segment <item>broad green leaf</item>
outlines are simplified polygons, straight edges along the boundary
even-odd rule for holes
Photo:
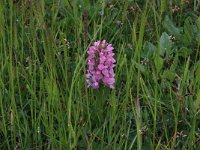
[[[164,60],[159,56],[157,54],[154,60],[155,65],[158,73],[160,72],[163,66],[164,62]]]
[[[180,30],[175,26],[168,16],[166,16],[163,23],[164,28],[167,29],[167,30],[170,34],[175,36],[176,38],[180,38],[181,34],[180,35]]]
[[[179,55],[177,53],[170,68],[171,71],[175,71],[176,67],[177,69],[179,59]]]
[[[194,35],[193,26],[191,18],[188,17],[185,21],[184,24],[184,34],[182,40],[183,41],[185,45],[191,45],[192,43],[192,42]]]
[[[165,70],[163,74],[163,78],[165,78],[171,81],[173,81],[174,80],[176,75],[174,71],[169,70]]]
[[[146,73],[146,69],[145,68],[142,64],[136,63],[135,65],[137,69],[139,69],[142,73]]]
[[[142,58],[143,57],[152,58],[153,54],[156,50],[157,49],[155,45],[154,45],[150,42],[145,42],[143,46]]]
[[[164,56],[165,52],[168,54],[170,53],[172,45],[172,41],[170,40],[170,36],[165,32],[163,33],[162,34],[160,38],[160,55],[163,56]]]
[[[192,52],[192,50],[188,48],[184,47],[183,47],[179,50],[178,51],[179,56],[181,56],[185,58],[187,58]]]

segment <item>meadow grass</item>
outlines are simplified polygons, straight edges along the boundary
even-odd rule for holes
[[[0,149],[4,150],[23,149],[100,149],[107,150],[114,149],[118,150],[125,149],[200,149],[200,61],[199,57],[200,35],[200,19],[199,14],[200,4],[198,0],[185,1],[181,0],[149,0],[143,1],[135,0],[35,0],[0,0]],[[87,87],[85,75],[87,66],[86,61],[88,47],[95,41],[104,39],[113,44],[115,55],[117,61],[115,69],[115,89],[110,89],[105,86],[95,90]]]

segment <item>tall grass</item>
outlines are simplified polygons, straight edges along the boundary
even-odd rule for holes
[[[199,149],[200,131],[200,115],[199,111],[200,101],[200,62],[199,58],[200,28],[198,1],[194,0],[188,4],[184,1],[172,0],[132,1],[126,0],[122,1],[118,0],[107,1],[101,0],[72,0],[41,0],[37,1],[21,0],[0,0],[0,149],[89,149],[140,149]],[[115,71],[115,78],[116,82],[114,91],[103,85],[98,91],[87,87],[85,79],[86,69],[86,52],[89,46],[98,39],[105,39],[114,46],[117,60]],[[175,5],[181,9],[176,12],[173,10]]]

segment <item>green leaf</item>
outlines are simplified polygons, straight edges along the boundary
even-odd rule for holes
[[[150,42],[145,42],[143,46],[142,57],[145,58],[143,57],[152,58],[153,54],[156,50],[157,49],[155,45],[154,45]]]
[[[185,45],[191,45],[193,40],[194,34],[192,21],[190,17],[189,17],[185,20],[184,25],[184,34],[182,40]]]
[[[166,16],[163,23],[164,28],[171,34],[175,36],[176,38],[180,38],[181,34],[180,35],[180,30],[176,27],[175,26],[168,16]]]
[[[200,83],[200,77],[199,79],[200,75],[200,61],[198,61],[196,70],[195,74],[196,78],[196,82],[199,83]]]
[[[164,56],[164,54],[166,51],[168,55],[169,54],[171,50],[172,45],[172,41],[170,40],[170,36],[165,32],[163,33],[162,34],[160,38],[160,55],[163,56]]]
[[[195,102],[195,106],[197,109],[200,105],[200,88],[197,93],[197,98]]]
[[[197,20],[197,24],[196,22],[197,26],[198,30],[197,28],[198,31],[197,32],[198,34],[197,35],[197,39],[199,46],[200,44],[200,16]]]
[[[172,64],[170,67],[170,68],[171,71],[175,71],[176,67],[177,69],[179,59],[179,55],[177,54],[176,54]]]
[[[163,74],[163,78],[165,78],[171,81],[173,81],[174,80],[176,75],[174,71],[169,70],[165,70]]]
[[[160,9],[161,13],[161,14],[166,10],[167,6],[167,1],[166,0],[162,0],[161,3],[161,11]]]
[[[200,33],[200,17],[198,17],[197,22],[197,26]]]
[[[185,58],[186,58],[192,53],[192,49],[186,48],[187,47],[182,47],[178,52],[179,56],[181,56]]]
[[[136,63],[135,64],[136,68],[139,69],[144,75],[146,73],[146,69],[145,68],[142,64]]]
[[[164,62],[164,60],[159,56],[157,54],[154,60],[155,65],[158,73],[160,72],[163,66]]]

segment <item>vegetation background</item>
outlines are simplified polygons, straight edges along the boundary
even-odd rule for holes
[[[27,149],[88,149],[102,149],[107,150],[136,149],[140,150],[159,149],[200,149],[200,56],[199,52],[200,40],[200,0],[194,0],[0,0],[0,150]],[[87,64],[85,59],[87,49],[94,41],[105,39],[114,46],[117,60],[115,71],[116,79],[115,89],[111,90],[106,86],[96,90],[87,87],[85,77]]]

